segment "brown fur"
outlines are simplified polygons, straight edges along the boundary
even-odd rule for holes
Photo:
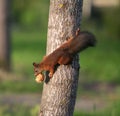
[[[94,35],[86,31],[81,32],[78,30],[77,29],[76,34],[74,37],[70,37],[67,42],[64,43],[54,51],[50,54],[49,55],[44,57],[40,64],[33,63],[34,67],[35,75],[36,76],[41,73],[42,75],[42,71],[49,71],[50,73],[49,72],[49,77],[52,77],[55,71],[55,67],[59,64],[60,65],[66,65],[71,63],[73,59],[73,58],[76,54],[76,53],[80,52],[90,46],[94,46],[96,42]]]

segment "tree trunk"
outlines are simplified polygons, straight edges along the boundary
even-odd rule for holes
[[[78,85],[79,69],[79,58],[77,54],[71,65],[62,65],[58,67],[52,78],[48,81],[48,80],[47,76],[44,84],[41,102],[40,113],[39,111],[39,116],[71,116],[73,115],[76,97],[77,85]],[[81,17],[82,13],[82,0],[50,0],[49,22],[48,27],[48,31],[47,50],[47,55],[57,48],[59,46],[64,42],[65,42],[67,37],[75,34],[75,32],[80,26]]]
[[[9,23],[10,25],[8,18],[9,13],[8,13],[10,9],[9,10],[10,0],[0,0],[0,68],[2,68],[8,70],[10,67],[10,32],[9,28],[10,30],[9,26],[10,28]]]

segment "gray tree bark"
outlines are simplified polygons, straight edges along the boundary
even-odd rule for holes
[[[53,76],[49,81],[48,77],[47,76],[44,84],[42,96],[40,109],[39,116],[73,116],[74,109],[76,97],[76,93],[78,84],[79,70],[79,58],[77,54],[71,65],[63,65],[59,66]],[[80,23],[82,15],[82,0],[50,0],[50,5],[49,18],[48,29],[47,48],[47,55],[57,48],[58,47],[64,42],[65,42],[67,37],[75,34],[75,31],[80,27]]]
[[[0,0],[0,68],[2,68],[8,70],[10,69],[10,24],[9,20],[8,16],[9,18],[9,14],[10,8],[9,10],[10,6],[10,0]]]

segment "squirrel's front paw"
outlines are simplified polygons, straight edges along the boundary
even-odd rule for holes
[[[51,78],[53,77],[53,73],[50,72],[49,75],[50,79]]]

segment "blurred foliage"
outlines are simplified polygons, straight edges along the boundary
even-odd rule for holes
[[[18,23],[19,22],[20,23],[23,17],[26,13],[28,10],[28,8],[29,10],[32,2],[33,4],[32,0],[20,0],[22,1],[16,0],[12,0],[12,8],[11,6],[12,10],[13,18],[15,20],[12,20]],[[35,0],[35,1],[36,1],[37,0]]]
[[[20,0],[22,1],[16,0],[12,0],[12,19],[13,23],[18,24],[25,27],[30,26],[37,28],[37,26],[44,28],[42,29],[47,28],[47,23],[45,23],[48,19],[49,1],[47,0]],[[104,26],[105,26],[106,30],[106,33],[111,34],[111,36],[119,38],[120,36],[120,20],[119,22],[120,16],[120,5],[119,7],[107,8],[99,8],[93,7],[92,10],[92,18],[96,23],[99,27]]]
[[[12,20],[14,24],[18,24],[18,25],[26,27],[26,28],[31,26],[37,28],[39,25],[43,31],[46,27],[47,28],[48,13],[49,7],[49,1],[47,0],[20,0],[22,1],[16,0],[12,0]],[[120,20],[119,22],[120,16],[120,5],[119,7],[107,8],[99,8],[93,7],[92,10],[92,20],[95,21],[97,26],[100,27],[104,26],[105,28],[106,33],[111,34],[112,37],[115,38],[113,37],[119,38],[120,36]]]
[[[38,24],[44,27],[44,20],[46,21],[48,20],[45,15],[48,15],[49,1],[45,0],[44,1],[42,0],[19,0],[21,1],[17,0],[12,0],[12,22],[16,24],[19,24],[20,27],[20,25],[23,26],[28,26],[26,25],[33,26],[37,26]],[[46,3],[47,1],[47,5]]]
[[[119,40],[120,36],[120,20],[119,22],[120,16],[120,6],[116,7],[100,8],[93,7],[92,10],[92,18],[91,16],[92,20],[93,20],[97,23],[96,24],[98,27],[99,28],[103,29],[104,32],[106,32],[106,34],[111,34],[109,35],[113,38],[118,38]]]
[[[110,83],[119,84],[120,82],[120,72],[119,59],[120,55],[119,57],[120,46],[119,45],[120,41],[117,36],[113,36],[113,33],[109,34],[107,29],[105,25],[100,22],[100,24],[95,24],[97,23],[95,20],[91,19],[92,20],[87,20],[83,19],[82,22],[81,28],[84,30],[87,30],[93,32],[95,35],[97,40],[97,44],[95,48],[93,50],[89,49],[84,52],[80,54],[81,70],[81,75],[82,75],[80,79],[84,81],[84,82],[91,83],[95,82]],[[89,60],[88,62],[88,58],[90,56]]]
[[[118,37],[116,38],[120,39],[120,5],[119,7],[108,9],[104,9],[103,14],[103,23],[106,28],[106,31],[108,31],[108,35],[109,34],[114,37]]]

